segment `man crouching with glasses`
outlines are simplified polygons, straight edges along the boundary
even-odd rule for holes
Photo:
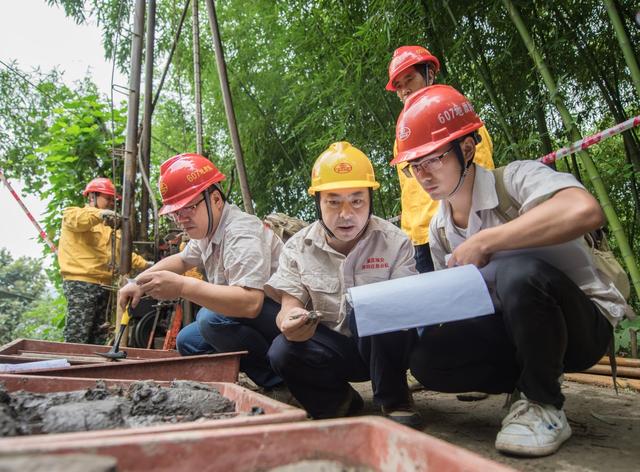
[[[278,237],[256,217],[243,212],[235,205],[225,201],[225,196],[218,185],[225,177],[210,160],[196,154],[180,154],[169,159],[161,165],[159,184],[163,205],[159,214],[169,216],[186,232],[191,239],[182,252],[163,259],[120,290],[120,305],[124,308],[129,303],[135,308],[143,293],[159,300],[182,298],[202,306],[195,322],[183,328],[177,337],[177,349],[183,356],[216,352],[248,351],[248,355],[241,360],[241,368],[255,383],[285,400],[286,392],[281,378],[270,368],[266,355],[272,340],[280,333],[274,321],[281,306],[263,294],[263,286],[277,267],[282,244]],[[180,275],[196,266],[204,266],[207,281]]]

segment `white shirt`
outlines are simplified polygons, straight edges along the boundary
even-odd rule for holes
[[[180,254],[181,258],[188,264],[196,266],[202,264],[205,269],[208,281],[212,283],[221,285],[238,286],[263,290],[264,285],[272,274],[277,270],[279,257],[282,247],[282,241],[255,216],[247,214],[231,203],[225,203],[218,226],[211,238],[207,238],[200,240],[191,240]]]
[[[449,204],[442,204],[430,224],[430,247],[434,264],[436,270],[445,268],[446,244],[441,240],[438,228],[444,228],[446,237],[452,250],[473,235],[484,229],[498,226],[505,223],[497,212],[498,196],[495,187],[495,178],[492,173],[476,165],[476,172],[468,224],[466,229],[455,228]],[[519,213],[523,214],[551,197],[560,190],[573,187],[585,189],[571,174],[557,172],[538,161],[516,161],[507,165],[504,171],[504,183],[507,191],[521,206]],[[633,313],[624,298],[609,279],[598,271],[593,263],[591,251],[583,237],[570,241],[572,254],[575,250],[584,263],[577,262],[576,266],[582,266],[580,270],[566,273],[602,311],[614,327],[626,314]]]
[[[348,289],[352,287],[416,274],[413,246],[405,234],[394,225],[373,215],[363,236],[346,256],[331,248],[326,240],[326,232],[318,221],[295,234],[285,245],[281,255],[278,271],[274,274],[265,286],[265,292],[274,299],[279,300],[283,292],[295,297],[307,308],[320,311],[323,316],[320,321],[331,329],[348,336],[351,334],[346,320],[347,312],[346,294]]]

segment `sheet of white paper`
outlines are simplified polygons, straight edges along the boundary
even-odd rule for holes
[[[0,372],[4,373],[15,372],[22,372],[31,370],[35,370],[53,368],[69,367],[70,363],[65,359],[52,359],[48,360],[11,364],[0,364]]]
[[[476,317],[493,313],[494,309],[487,287],[478,269],[472,265],[463,266],[360,286],[349,289],[357,325],[359,336],[366,336]]]

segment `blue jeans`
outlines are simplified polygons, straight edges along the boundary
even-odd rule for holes
[[[221,315],[205,308],[200,309],[196,317],[196,321],[183,328],[179,333],[177,339],[177,348],[180,354],[184,356],[221,352],[248,351],[248,354],[241,359],[240,368],[259,386],[269,388],[282,384],[282,379],[272,370],[267,357],[267,352],[273,340],[280,332],[275,323],[275,319],[280,309],[280,305],[269,298],[265,297],[262,310],[256,318],[237,318]]]

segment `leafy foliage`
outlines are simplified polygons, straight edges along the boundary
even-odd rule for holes
[[[56,72],[44,75],[36,71],[29,76],[19,71],[12,64],[12,69],[0,71],[0,123],[6,132],[7,140],[0,140],[0,149],[5,155],[1,166],[9,178],[18,177],[24,184],[23,192],[40,197],[48,202],[43,222],[45,231],[53,241],[57,241],[62,211],[67,206],[83,206],[82,190],[88,181],[97,176],[108,176],[117,183],[122,173],[122,161],[112,159],[112,149],[121,147],[124,141],[123,134],[126,119],[122,108],[115,108],[112,113],[109,103],[99,97],[94,84],[87,80],[79,84],[75,91],[60,83]],[[10,113],[11,108],[20,104],[27,105],[23,114]],[[58,286],[60,281],[56,269],[50,272]],[[11,88],[11,83],[19,84],[16,88]],[[16,80],[16,74],[25,79]]]
[[[494,138],[494,159],[500,166],[518,158],[536,158],[568,143],[569,138],[556,107],[502,1],[392,0],[227,0],[216,4],[232,94],[254,204],[259,215],[280,211],[309,220],[314,218],[314,207],[306,193],[312,161],[332,142],[346,139],[372,157],[381,186],[376,196],[376,213],[387,218],[399,213],[397,176],[390,166],[395,121],[401,106],[395,95],[385,92],[386,68],[394,48],[404,44],[425,44],[443,64],[436,81],[453,85],[469,96]],[[638,96],[603,2],[595,0],[560,0],[553,2],[518,0],[514,2],[580,131],[584,136],[640,113]],[[67,110],[54,118],[62,120],[52,133],[45,129],[55,121],[46,110],[52,104],[32,89],[20,103],[6,98],[10,85],[0,89],[9,108],[37,102],[45,114],[28,117],[35,129],[24,128],[24,134],[5,150],[16,174],[29,181],[29,172],[47,176],[67,172],[56,208],[73,198],[71,187],[86,182],[86,168],[108,170],[108,154],[98,146],[72,162],[74,144],[87,151],[82,130],[93,125],[72,120]],[[164,88],[153,117],[152,180],[156,180],[158,164],[175,153],[195,150],[191,18],[188,14]],[[639,185],[640,147],[637,131],[628,131],[621,137],[606,141],[590,149],[636,254],[640,253]],[[234,164],[205,7],[200,18],[205,152],[229,176]],[[132,2],[87,0],[46,0],[59,5],[78,22],[95,17],[103,31],[105,51],[127,73],[131,35]],[[167,58],[186,2],[174,0],[158,1],[156,28],[156,80]],[[615,1],[637,59],[640,29],[633,20],[638,5],[630,0]],[[559,170],[572,172],[589,187],[582,164],[573,156],[558,163]],[[36,172],[24,157],[30,154],[53,159]],[[74,100],[81,97],[54,85],[55,92]],[[39,151],[27,152],[18,145],[23,140]],[[91,106],[78,105],[89,116],[94,116]],[[88,136],[103,135],[99,124]],[[41,78],[41,82],[56,82],[54,76]],[[241,198],[236,184],[231,198]]]
[[[66,299],[61,295],[54,297],[48,294],[47,296],[34,302],[31,308],[23,313],[18,323],[13,332],[12,339],[19,338],[38,339],[56,341],[64,341],[63,331],[65,322],[66,304]]]
[[[14,338],[17,327],[28,317],[27,312],[35,307],[46,288],[47,278],[42,269],[41,263],[35,259],[23,257],[14,260],[6,248],[0,248],[0,344],[4,344]]]

